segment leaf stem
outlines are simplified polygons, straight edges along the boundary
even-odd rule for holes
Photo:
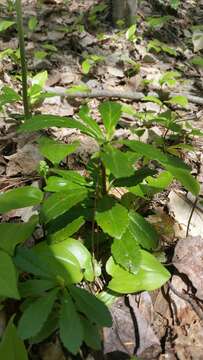
[[[26,57],[25,52],[24,33],[23,24],[22,9],[21,0],[16,0],[16,4],[17,24],[18,34],[20,53],[21,68],[22,80],[22,85],[23,99],[23,103],[25,119],[29,119],[30,115],[29,103],[28,96],[27,75]]]
[[[101,173],[102,189],[102,195],[106,195],[107,193],[106,177],[106,171],[105,167],[101,161]]]

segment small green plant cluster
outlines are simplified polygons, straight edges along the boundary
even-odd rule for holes
[[[35,115],[20,125],[19,132],[32,132],[55,126],[79,129],[83,133],[93,138],[98,143],[98,150],[92,157],[87,165],[85,177],[73,170],[64,169],[60,165],[62,160],[77,149],[79,143],[63,144],[42,135],[38,138],[39,149],[46,161],[41,163],[40,171],[45,183],[42,189],[31,186],[27,186],[1,193],[0,198],[0,213],[2,214],[14,209],[30,206],[36,206],[39,214],[34,216],[26,223],[0,223],[1,234],[0,255],[1,260],[0,283],[0,294],[3,299],[10,298],[23,301],[19,311],[21,315],[17,327],[17,334],[23,340],[28,340],[30,344],[39,343],[57,331],[63,344],[71,353],[76,354],[83,342],[93,349],[100,349],[99,328],[112,325],[110,314],[102,299],[114,297],[122,294],[138,292],[144,290],[150,291],[160,287],[170,278],[170,274],[153,254],[159,244],[159,237],[155,229],[138,211],[139,205],[138,199],[144,195],[163,190],[175,178],[181,182],[187,190],[195,195],[199,194],[199,184],[191,175],[188,167],[182,160],[152,145],[135,140],[115,140],[114,134],[123,109],[119,103],[107,101],[98,106],[104,128],[104,132],[91,116],[89,108],[84,105],[76,118],[68,118],[50,115]],[[24,244],[35,231],[38,227],[44,232],[33,248],[27,248]],[[99,279],[103,279],[103,293],[93,291]],[[163,170],[160,174],[156,174],[155,160]],[[121,188],[125,190],[122,196],[116,195]],[[15,325],[9,325],[11,330]]]
[[[51,115],[31,115],[31,109],[50,95],[42,91],[47,78],[47,72],[42,72],[30,78],[30,85],[28,89],[22,24],[18,21],[21,55],[23,92],[23,97],[7,86],[1,89],[0,98],[0,107],[23,100],[25,113],[17,132],[38,132],[38,148],[44,159],[39,165],[39,171],[42,181],[42,187],[26,186],[0,193],[0,214],[4,214],[12,210],[34,206],[35,214],[27,222],[13,223],[1,222],[0,227],[1,236],[0,249],[0,295],[2,308],[8,299],[12,299],[15,307],[0,344],[0,358],[28,360],[24,340],[27,346],[40,343],[54,334],[59,337],[65,349],[72,354],[77,354],[83,345],[98,351],[101,347],[100,331],[104,327],[112,326],[112,319],[107,306],[121,294],[149,291],[159,288],[170,278],[170,272],[158,261],[156,251],[159,244],[159,235],[140,210],[140,199],[150,200],[155,193],[166,189],[174,179],[178,180],[186,189],[196,196],[199,194],[199,184],[191,174],[191,169],[179,158],[179,150],[188,148],[187,144],[178,143],[177,139],[183,136],[199,135],[198,130],[194,129],[188,124],[184,127],[179,124],[176,114],[169,106],[188,106],[187,99],[182,96],[175,96],[164,102],[154,96],[146,96],[142,101],[153,102],[161,107],[159,115],[149,112],[137,113],[129,106],[122,106],[116,102],[107,101],[100,104],[99,111],[102,126],[93,118],[87,105],[83,106],[75,117],[69,118]],[[44,134],[43,130],[51,127],[74,128],[92,139],[97,145],[97,149],[86,166],[84,175],[64,166],[63,159],[77,151],[80,142],[65,144],[54,140]],[[128,112],[140,121],[141,127],[133,130],[140,140],[117,140],[115,133],[123,112]],[[150,128],[155,123],[167,129],[164,137],[159,137],[151,144],[143,143],[140,139],[146,128]],[[179,76],[178,72],[168,72],[160,80],[160,85],[173,86]],[[131,27],[126,36],[130,41],[134,41],[136,27]],[[90,64],[82,64],[87,74],[91,65],[102,59],[92,58]],[[33,18],[29,25],[31,31],[38,25]],[[81,87],[74,87],[68,91],[89,91]],[[168,144],[166,137],[168,132],[172,135],[170,139],[174,144]],[[27,242],[33,236],[35,241],[33,246],[28,246]],[[21,17],[20,4],[17,0],[19,18]],[[6,23],[4,28],[14,25]],[[104,9],[97,8],[97,12]]]

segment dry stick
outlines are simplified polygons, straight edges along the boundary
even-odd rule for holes
[[[29,119],[30,115],[29,103],[28,98],[27,74],[26,58],[25,51],[24,35],[22,11],[21,1],[22,0],[16,0],[16,6],[17,22],[18,34],[20,53],[21,69],[22,77],[23,103],[25,119]]]
[[[192,208],[188,221],[186,232],[186,237],[188,236],[189,232],[190,225],[192,218],[194,212],[199,198],[198,199],[198,195],[195,199],[194,204],[193,202]]]
[[[172,292],[177,296],[183,300],[187,302],[191,305],[192,309],[193,309],[200,319],[202,322],[203,320],[203,314],[199,307],[196,303],[188,294],[184,294],[178,291],[171,283],[172,282],[168,282],[168,285]]]
[[[145,94],[141,92],[126,91],[122,91],[113,89],[112,90],[104,89],[99,90],[93,89],[89,89],[89,91],[81,92],[79,91],[69,92],[65,89],[58,87],[54,88],[50,87],[45,87],[45,91],[55,94],[56,96],[60,96],[70,98],[120,98],[132,100],[141,101],[145,96]],[[203,105],[203,97],[194,96],[190,94],[184,93],[179,93],[171,92],[168,97],[179,96],[186,96],[188,100],[189,101],[196,104]]]

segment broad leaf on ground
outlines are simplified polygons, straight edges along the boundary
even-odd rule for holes
[[[108,288],[116,292],[121,293],[130,293],[144,291],[152,291],[160,287],[169,280],[170,274],[158,261],[153,255],[141,249],[141,258],[140,269],[136,275],[130,273],[125,270],[121,267],[115,263],[112,257],[107,261],[106,268],[107,273],[113,277],[109,284]]]

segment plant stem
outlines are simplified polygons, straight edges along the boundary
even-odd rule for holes
[[[22,9],[21,0],[16,0],[16,6],[17,22],[18,34],[20,53],[21,68],[22,80],[22,85],[23,99],[23,103],[25,119],[29,119],[30,115],[29,103],[28,98],[27,74],[26,57],[25,52],[24,33],[23,24]]]
[[[101,163],[101,175],[102,179],[101,177],[102,185],[102,195],[106,195],[107,193],[106,178],[106,171],[104,166],[102,162]]]

